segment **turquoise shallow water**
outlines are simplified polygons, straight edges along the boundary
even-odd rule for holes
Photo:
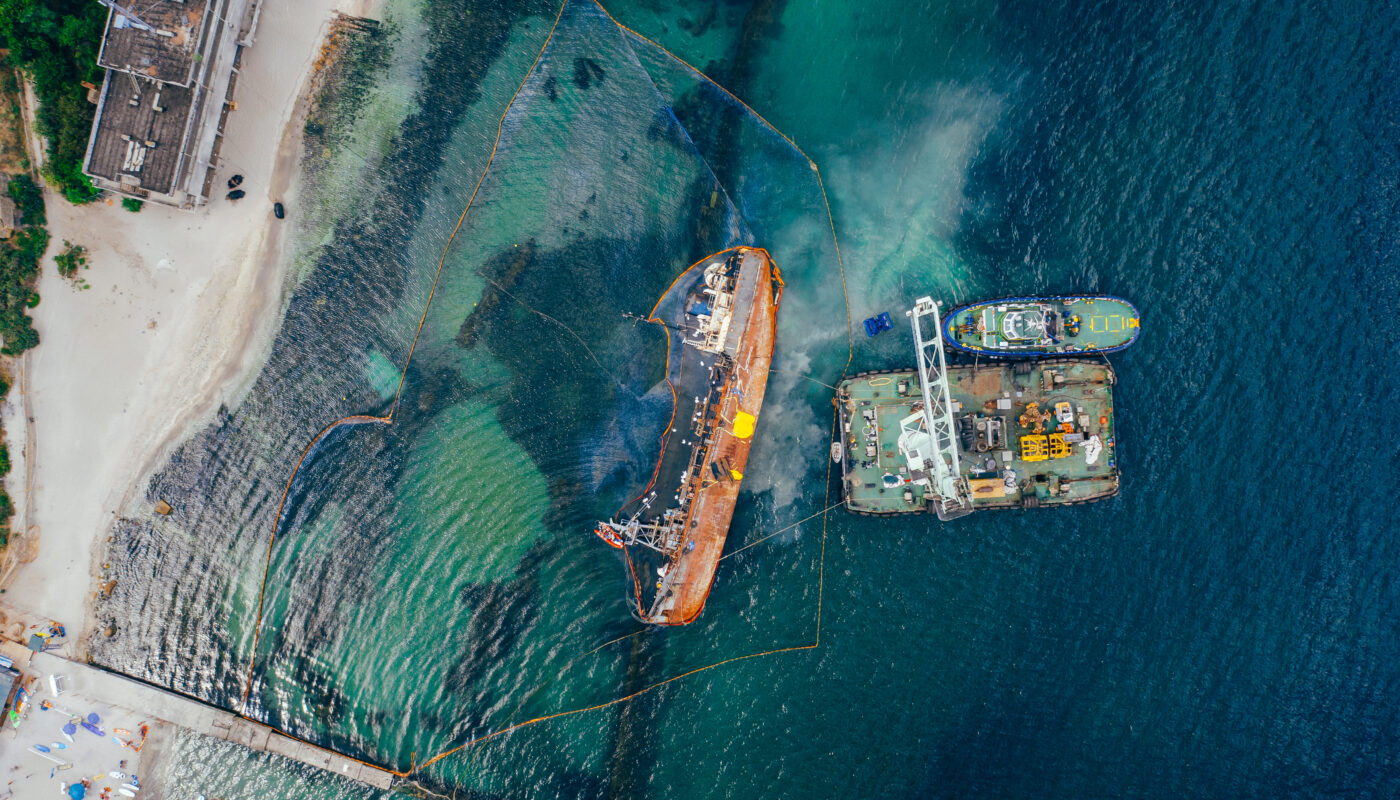
[[[305,233],[307,262],[273,353],[251,396],[180,450],[149,493],[180,500],[170,520],[130,521],[117,529],[121,583],[105,613],[121,631],[94,648],[99,662],[236,708],[252,667],[251,716],[383,763],[404,766],[519,720],[602,702],[726,657],[814,643],[821,596],[821,646],[726,665],[684,678],[629,702],[520,729],[439,761],[420,776],[427,787],[496,796],[1137,796],[1389,796],[1396,792],[1396,551],[1387,499],[1400,452],[1377,423],[1396,385],[1395,92],[1400,41],[1393,10],[1320,3],[1272,7],[852,3],[611,3],[608,12],[727,85],[822,166],[855,320],[929,293],[952,302],[1007,293],[1101,291],[1131,298],[1145,316],[1142,340],[1117,358],[1123,493],[1093,507],[978,515],[954,523],[820,516],[725,562],[701,622],[589,650],[631,632],[619,560],[588,533],[588,522],[615,509],[646,469],[669,407],[657,389],[659,339],[619,315],[645,312],[675,274],[702,255],[740,241],[770,248],[787,281],[772,388],[731,539],[734,549],[823,508],[830,390],[840,372],[910,363],[902,331],[847,346],[845,299],[820,188],[804,157],[747,111],[582,1],[567,6],[549,47],[506,119],[498,154],[456,239],[446,242],[491,150],[497,119],[551,29],[557,5],[390,2],[394,56],[357,128],[388,127],[384,159],[348,159],[339,179],[401,199]],[[175,790],[214,796],[341,797],[357,791],[300,768],[189,739],[166,777]],[[261,627],[255,627],[261,567],[289,468],[320,429],[341,416],[390,412],[396,421],[336,427],[297,472],[276,536]],[[448,255],[396,408],[393,395],[444,246]],[[323,191],[330,218],[344,189]]]

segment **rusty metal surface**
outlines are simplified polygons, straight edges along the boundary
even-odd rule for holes
[[[729,477],[730,471],[745,472],[752,437],[742,440],[732,433],[732,421],[740,410],[756,417],[760,416],[776,335],[776,305],[771,282],[773,267],[765,252],[749,250],[745,256],[763,258],[763,272],[756,284],[743,339],[735,356],[735,365],[726,383],[720,407],[720,423],[698,474],[692,477],[695,493],[690,509],[680,553],[671,568],[676,572],[670,583],[674,596],[662,606],[660,618],[653,621],[665,624],[686,624],[698,617],[707,599],[724,546],[741,483]],[[714,480],[710,464],[718,465],[726,479]],[[694,550],[686,552],[692,542]]]

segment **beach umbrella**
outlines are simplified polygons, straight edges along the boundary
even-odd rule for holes
[[[87,717],[87,721],[95,725],[100,723],[100,717],[94,712],[90,712]]]
[[[80,783],[72,783],[68,789],[68,794],[71,800],[83,800],[86,795],[86,788]]]
[[[74,723],[70,722],[64,725],[62,729],[63,733],[71,735],[77,731],[77,727]]]

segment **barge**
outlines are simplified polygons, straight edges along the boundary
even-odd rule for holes
[[[840,441],[831,454],[841,463],[844,503],[849,511],[870,515],[934,513],[946,521],[982,509],[1029,508],[1088,503],[1116,495],[1119,487],[1112,388],[1117,378],[1107,361],[1069,358],[948,365],[944,357],[936,303],[921,297],[910,315],[920,363],[915,369],[861,374],[842,381],[837,389]],[[932,316],[931,337],[926,339],[924,319]]]
[[[1140,316],[1131,303],[1117,298],[1098,296],[1017,297],[962,305],[948,312],[942,322],[942,334],[949,348],[991,357],[1013,357],[1111,353],[1126,348],[1135,341],[1140,331]]]
[[[661,438],[660,453],[649,484],[611,520],[598,522],[594,533],[623,552],[634,594],[628,601],[634,616],[645,624],[684,625],[696,619],[704,608],[724,546],[763,401],[776,335],[777,312],[783,289],[781,276],[766,250],[741,246],[707,257],[680,274],[646,319],[664,328],[667,340],[666,380],[673,396],[672,418]]]

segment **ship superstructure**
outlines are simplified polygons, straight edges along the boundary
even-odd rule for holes
[[[624,550],[634,588],[633,613],[642,622],[656,624],[687,624],[703,610],[724,546],[763,401],[776,333],[776,314],[782,291],[781,277],[766,251],[743,246],[711,256],[684,271],[661,298],[647,320],[662,326],[667,334],[667,382],[673,394],[673,413],[651,481],[641,495],[611,520],[600,522],[594,531],[609,544]]]

